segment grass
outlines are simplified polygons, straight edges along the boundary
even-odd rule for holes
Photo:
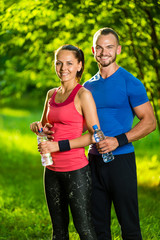
[[[37,151],[37,143],[36,136],[30,131],[29,126],[31,122],[40,119],[41,111],[20,109],[2,108],[0,114],[0,161],[1,165],[0,176],[0,240],[50,240],[52,231],[50,219],[44,196],[43,181],[43,168],[41,165],[39,153]],[[160,190],[160,156],[158,150],[159,141],[158,132],[156,131],[140,141],[134,143],[137,155],[138,192],[139,194],[139,204],[140,220],[143,237],[144,240],[156,240],[160,239],[160,206],[159,202]],[[112,232],[113,240],[119,240],[121,239],[119,226],[115,214],[114,209],[112,209]],[[70,231],[70,240],[79,240],[78,234],[76,232],[71,218],[69,229]]]

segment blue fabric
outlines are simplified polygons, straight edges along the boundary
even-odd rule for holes
[[[130,73],[120,66],[117,71],[108,78],[104,79],[100,76],[99,72],[88,81],[84,83],[84,87],[91,91],[96,104],[99,119],[101,128],[105,136],[109,136],[113,137],[120,134],[128,132],[132,127],[134,116],[133,108],[145,103],[148,99],[146,91],[144,86],[140,80],[135,77]],[[134,146],[130,143],[118,148],[112,153],[115,155],[129,153],[134,151]],[[98,154],[95,145],[91,145],[89,151],[92,154]]]

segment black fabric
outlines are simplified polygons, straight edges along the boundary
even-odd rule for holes
[[[81,240],[97,240],[94,228],[92,223],[91,212],[90,200],[91,194],[91,175],[90,168],[91,167],[87,166],[79,170],[68,172],[55,172],[50,170],[46,168],[45,173],[45,189],[46,197],[51,218],[52,222],[53,230],[53,240],[69,240],[68,227],[69,221],[69,217],[68,206],[70,206],[74,224],[77,231],[79,235]]]
[[[140,228],[139,223],[138,206],[137,193],[137,178],[136,171],[135,156],[133,152],[128,154],[118,155],[113,156],[115,157],[114,161],[110,162],[107,164],[104,163],[102,157],[90,154],[89,155],[89,159],[91,168],[93,189],[92,200],[92,214],[96,232],[98,240],[111,240],[111,231],[110,227],[111,221],[111,206],[113,202],[118,221],[121,227],[122,235],[123,240],[142,240]]]
[[[59,149],[60,152],[67,151],[71,150],[70,149],[70,147],[69,140],[60,140],[62,141],[58,141]]]
[[[128,140],[125,133],[121,134],[114,137],[117,138],[119,145],[120,146],[122,146],[128,144]]]

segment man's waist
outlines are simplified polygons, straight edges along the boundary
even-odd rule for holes
[[[113,155],[125,154],[129,153],[134,152],[134,148],[132,144],[133,143],[129,143],[123,146],[119,147],[113,151],[112,150]],[[96,144],[91,144],[89,148],[89,153],[94,154],[92,155],[97,155],[101,156],[101,153],[100,155],[96,147]]]

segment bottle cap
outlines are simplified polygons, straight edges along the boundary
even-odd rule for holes
[[[38,130],[39,133],[43,132],[43,128],[39,129]]]
[[[92,127],[94,130],[98,129],[98,126],[97,125],[93,125]]]

